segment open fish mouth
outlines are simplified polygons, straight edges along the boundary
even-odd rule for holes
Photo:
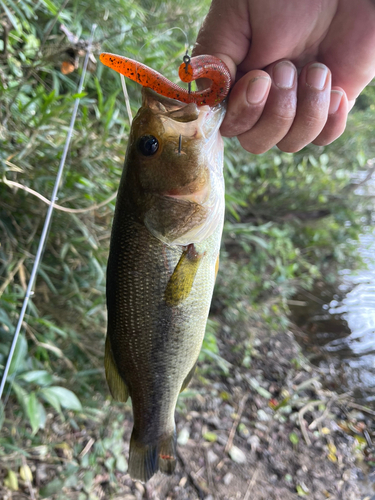
[[[172,135],[179,134],[184,137],[191,138],[205,138],[207,139],[218,131],[225,113],[225,105],[219,105],[213,108],[206,105],[198,107],[195,103],[191,103],[187,104],[180,101],[163,96],[144,86],[142,90],[142,102],[143,106],[147,107],[162,120],[165,133]]]

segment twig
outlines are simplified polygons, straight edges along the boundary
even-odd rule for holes
[[[185,471],[194,488],[195,488],[199,498],[203,500],[206,496],[210,494],[210,492],[206,486],[202,484],[196,479],[196,475],[190,468],[185,458],[182,453],[180,453],[177,448],[177,455],[179,459],[182,464]]]
[[[88,442],[79,455],[80,459],[81,458],[87,454],[90,450],[95,442],[96,441],[92,438],[90,438]]]
[[[14,269],[10,272],[7,278],[1,286],[0,289],[0,298],[7,287],[12,281],[14,277],[17,273],[22,265],[26,257],[22,257],[18,262]]]
[[[306,412],[316,406],[323,403],[320,399],[315,401],[311,401],[299,410],[298,415],[300,427],[301,431],[306,442],[309,447],[311,445],[311,441],[308,435],[305,425],[303,417]]]
[[[346,186],[343,188],[343,192],[347,192],[351,190],[356,189],[361,186],[365,184],[370,180],[372,176],[375,171],[375,158],[371,158],[373,159],[369,159],[366,163],[366,167],[369,167],[366,177],[361,181],[358,183],[351,183]]]
[[[316,376],[306,380],[295,387],[294,386],[294,391],[297,392],[301,391],[307,388],[311,385],[314,385],[316,382],[319,383],[319,377]]]
[[[35,500],[34,490],[33,490],[31,482],[29,476],[28,478],[28,474],[25,474],[25,481],[27,485],[30,495],[31,500]],[[25,456],[22,456],[22,462],[23,466],[27,466],[27,464]]]
[[[353,402],[349,402],[351,401],[347,402],[347,405],[355,409],[357,409],[367,413],[373,416],[375,416],[375,411],[372,410],[368,408]]]
[[[320,416],[311,422],[311,423],[308,427],[309,430],[314,430],[317,426],[319,424],[326,418],[328,414],[333,402],[336,399],[332,399],[327,403],[326,407],[321,416]]]
[[[53,207],[58,210],[69,213],[83,213],[98,209],[104,206],[109,203],[114,199],[115,199],[117,195],[117,191],[108,198],[99,204],[95,204],[85,208],[75,209],[68,208],[57,204],[53,203],[49,200],[34,190],[17,182],[11,181],[3,177],[2,182],[7,185],[19,188],[35,196],[41,200],[48,205],[53,204]]]
[[[120,75],[121,79],[121,82],[124,96],[126,108],[130,125],[131,127],[133,119],[130,103],[129,96],[127,90],[127,88],[124,76],[122,75]]]
[[[55,346],[42,342],[39,341],[32,331],[31,327],[27,324],[28,323],[23,322],[23,326],[24,326],[27,332],[36,345],[52,352],[59,358],[63,360],[70,370],[74,371],[75,372],[77,371],[72,362],[66,357],[65,356],[62,350]]]
[[[212,497],[213,495],[214,500],[216,500],[216,490],[215,485],[213,479],[212,470],[208,455],[208,451],[205,447],[204,451],[206,466],[208,482],[209,487],[211,491]]]
[[[254,472],[252,477],[250,481],[244,497],[243,500],[249,500],[250,496],[250,494],[255,484],[259,470],[260,469],[256,469]]]
[[[241,400],[239,404],[238,409],[237,415],[233,423],[224,451],[224,453],[228,453],[232,446],[236,430],[241,418],[244,408],[246,402],[249,396],[247,393]]]

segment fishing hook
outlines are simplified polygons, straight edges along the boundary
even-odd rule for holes
[[[188,54],[188,49],[187,49],[185,54],[183,58],[183,62],[185,63],[185,72],[187,75],[189,65],[191,60],[190,56]],[[188,82],[188,92],[190,95],[191,91],[191,82]]]
[[[180,133],[179,138],[179,143],[178,150],[178,154],[181,154],[182,146],[182,136]]]

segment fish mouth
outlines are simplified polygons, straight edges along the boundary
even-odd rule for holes
[[[146,87],[142,88],[143,106],[147,107],[152,113],[156,115],[162,124],[164,136],[169,137],[176,143],[178,136],[182,144],[186,140],[204,139],[206,150],[210,149],[212,141],[210,139],[216,137],[220,125],[225,111],[225,105],[219,105],[213,108],[207,105],[198,107],[196,103],[186,103],[161,95]],[[206,182],[198,184],[195,180],[194,182],[166,192],[158,193],[164,197],[173,198],[182,201],[188,201],[193,203],[204,204],[209,197],[210,183]],[[182,147],[181,155],[186,155]]]
[[[142,105],[152,110],[155,114],[167,117],[179,123],[188,123],[197,120],[200,114],[200,110],[203,108],[209,109],[208,105],[200,108],[194,103],[189,103],[189,104],[161,95],[149,88],[143,86],[142,93]]]
[[[211,136],[215,135],[222,121],[226,108],[225,103],[221,103],[213,108],[207,105],[197,107],[196,103],[186,103],[167,97],[160,95],[149,88],[143,86],[142,93],[142,105],[149,108],[152,112],[159,117],[163,124],[165,134],[173,136],[182,136],[188,138],[193,138],[197,139],[202,138],[209,140]]]

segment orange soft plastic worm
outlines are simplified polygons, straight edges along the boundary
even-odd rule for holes
[[[204,55],[191,58],[188,58],[188,62],[183,62],[179,68],[179,76],[181,80],[188,83],[199,78],[207,78],[212,81],[211,86],[203,91],[195,91],[190,93],[169,80],[156,71],[143,64],[128,58],[108,53],[101,53],[100,58],[102,63],[145,87],[149,87],[161,95],[187,103],[195,103],[199,106],[204,105],[214,106],[220,103],[227,95],[229,91],[231,82],[230,72],[224,62],[213,56]]]

